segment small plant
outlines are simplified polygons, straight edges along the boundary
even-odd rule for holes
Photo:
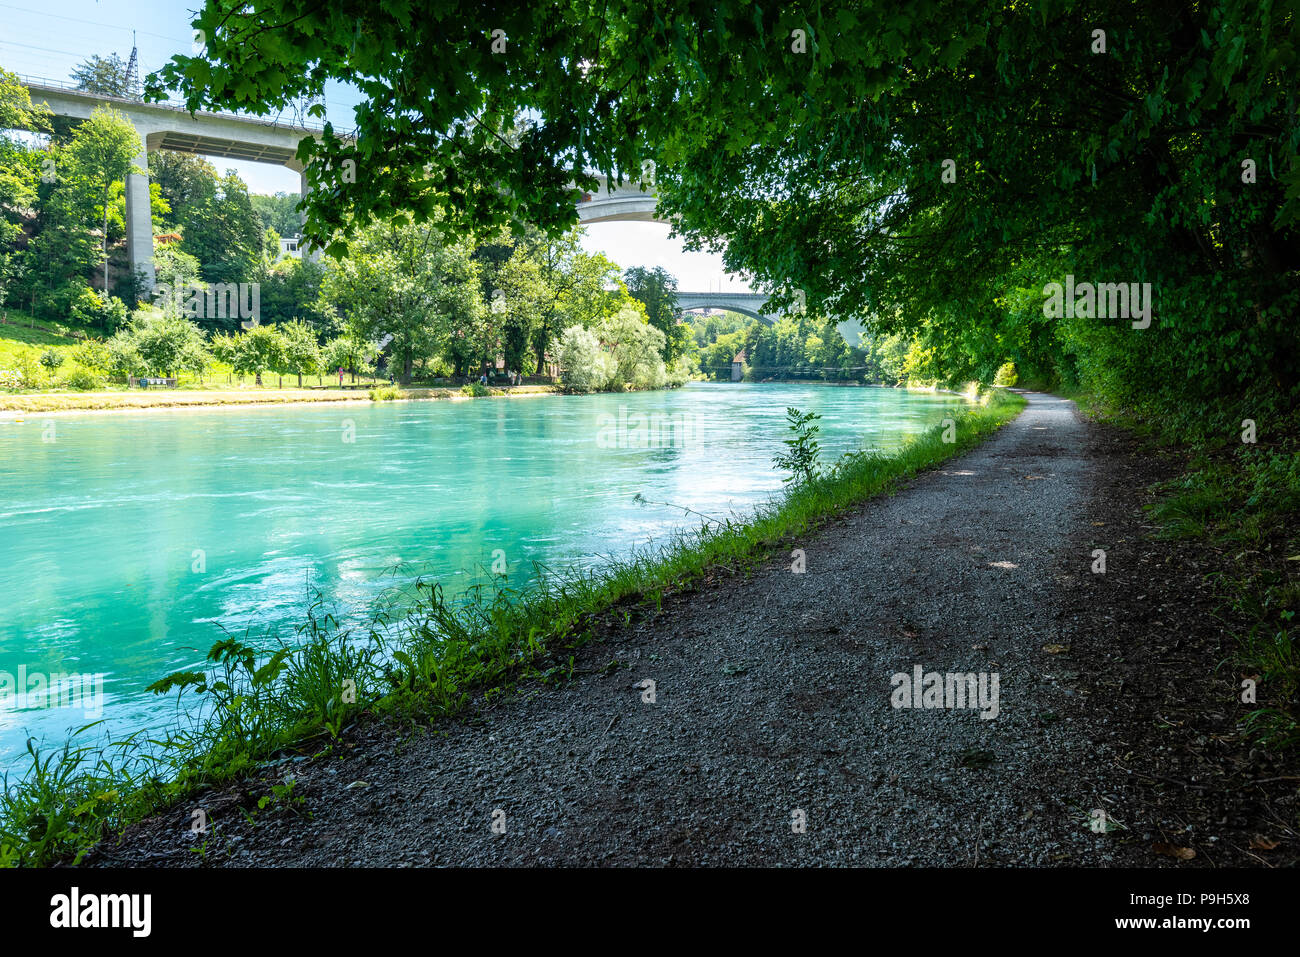
[[[401,397],[401,391],[395,387],[389,386],[372,388],[369,392],[369,396],[372,401],[384,401],[395,400]]]
[[[271,805],[291,810],[295,810],[306,801],[303,797],[295,795],[296,779],[286,776],[280,784],[272,784],[271,793],[260,798],[257,803],[258,810],[264,810]]]
[[[54,349],[48,349],[41,354],[39,360],[40,364],[44,367],[52,374],[62,365],[65,359],[64,355],[60,352]]]
[[[997,371],[993,381],[993,385],[1001,387],[1011,387],[1015,386],[1018,380],[1018,374],[1014,362],[1005,362]]]
[[[776,455],[773,466],[778,469],[788,469],[792,473],[782,481],[804,483],[812,481],[820,469],[820,447],[815,435],[821,430],[815,423],[821,416],[816,413],[802,411],[796,408],[788,408],[786,416],[793,438],[783,440],[789,451]]]
[[[461,388],[461,393],[468,396],[475,397],[486,397],[491,395],[491,391],[480,383],[475,382],[467,384]]]
[[[24,382],[24,376],[22,372],[18,370],[14,370],[0,369],[0,388],[9,391],[16,391],[22,387]]]

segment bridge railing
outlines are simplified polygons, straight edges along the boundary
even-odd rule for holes
[[[175,100],[148,101],[135,97],[126,97],[110,94],[96,93],[82,89],[75,83],[68,81],[22,74],[16,74],[20,82],[29,88],[46,89],[54,89],[91,96],[101,97],[106,100],[165,108],[181,112],[190,113],[189,109],[184,102]],[[196,111],[196,115],[202,115],[254,121],[276,126],[284,126],[316,132],[323,132],[324,125],[300,119],[283,120],[279,117],[273,118],[227,111]]]

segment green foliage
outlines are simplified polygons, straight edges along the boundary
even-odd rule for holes
[[[101,334],[111,334],[119,329],[126,321],[128,313],[127,306],[122,300],[115,297],[108,297],[86,287],[81,287],[68,307],[67,315],[73,321],[90,328],[98,329]]]
[[[160,284],[166,284],[175,289],[182,289],[192,284],[202,283],[202,270],[198,259],[183,250],[182,245],[174,242],[155,244],[154,255],[156,282]]]
[[[369,374],[374,368],[376,352],[372,345],[354,336],[342,335],[327,342],[322,350],[322,362],[324,371],[333,375],[339,368],[352,374]]]
[[[787,448],[786,452],[777,454],[774,459],[774,467],[781,470],[788,470],[792,473],[782,480],[787,483],[807,483],[816,478],[820,470],[820,446],[816,436],[820,429],[815,423],[821,416],[816,413],[802,411],[796,408],[788,408],[786,416],[789,430],[793,433],[791,438],[783,440]]]
[[[111,368],[110,356],[106,345],[101,341],[93,339],[88,339],[73,346],[70,353],[73,360],[84,367],[103,371]]]
[[[460,391],[463,395],[478,398],[491,396],[491,390],[477,381],[472,383],[468,383],[462,387]]]
[[[260,321],[278,325],[297,319],[328,326],[333,314],[321,308],[321,289],[324,277],[324,267],[309,260],[288,257],[271,267],[260,270],[255,276],[260,285]]]
[[[124,98],[132,96],[138,91],[131,90],[127,75],[127,65],[115,52],[106,57],[93,55],[73,69],[71,76],[79,90]]]
[[[97,391],[105,385],[104,377],[88,369],[77,369],[67,374],[60,383],[64,388],[75,391],[86,392]]]
[[[67,204],[68,225],[84,228],[99,219],[101,232],[99,259],[103,266],[103,290],[109,291],[108,251],[110,206],[116,184],[123,182],[141,148],[140,138],[131,123],[123,114],[109,107],[98,106],[88,119],[77,126],[66,149],[61,151],[57,160],[58,186],[55,191]]]
[[[724,263],[787,302],[801,289],[811,310],[866,320],[876,336],[901,332],[918,341],[912,374],[949,381],[990,381],[1007,360],[1033,380],[1081,381],[1122,400],[1159,387],[1197,398],[1240,389],[1262,375],[1284,388],[1300,374],[1300,351],[1291,317],[1299,305],[1300,152],[1295,134],[1295,12],[1288,6],[1220,0],[1197,4],[939,2],[908,9],[878,2],[802,8],[728,0],[702,7],[677,0],[604,9],[594,17],[586,4],[527,5],[501,20],[514,57],[498,57],[453,4],[418,17],[359,3],[305,11],[289,0],[207,1],[195,22],[210,40],[200,57],[177,56],[156,79],[180,87],[191,107],[253,107],[269,112],[322,93],[327,81],[370,77],[374,94],[356,111],[357,136],[308,142],[310,231],[342,254],[341,236],[399,212],[486,231],[523,218],[556,235],[573,222],[575,192],[595,188],[585,170],[638,179],[644,159],[658,162],[659,214],[673,220],[691,248],[723,249]],[[1150,283],[1156,301],[1152,327],[1133,330],[1125,320],[1064,320],[1043,315],[1043,288],[1067,275],[1089,282]],[[1105,24],[1108,48],[1095,54],[1079,22]],[[410,59],[435,46],[442,53],[411,75]],[[788,42],[795,28],[806,32],[806,51]],[[347,169],[373,172],[346,183]]]
[[[39,361],[42,366],[52,374],[62,365],[65,360],[63,353],[52,349],[48,349],[40,355]]]
[[[603,390],[613,377],[614,361],[601,346],[600,341],[594,333],[580,325],[574,325],[563,331],[559,343],[557,358],[561,371],[562,382],[567,390],[580,393]]]
[[[210,198],[215,192],[219,174],[209,160],[196,154],[182,153],[159,149],[149,155],[151,179],[170,209],[166,222],[169,226],[182,228]]]
[[[108,346],[115,365],[130,373],[157,376],[174,376],[179,371],[201,374],[211,359],[206,347],[203,335],[197,325],[181,316],[165,313],[151,306],[145,306],[135,312],[127,329],[110,340]]]
[[[629,294],[643,304],[648,322],[664,335],[664,344],[660,352],[665,363],[671,364],[686,351],[689,332],[687,327],[678,322],[677,295],[677,279],[661,266],[650,269],[642,267],[633,267],[625,271],[624,278]]]
[[[222,283],[247,281],[261,261],[263,236],[260,220],[255,212],[245,184],[233,170],[220,179],[199,179],[196,184],[197,194],[191,197],[178,218],[184,232],[183,249],[200,262],[202,278],[208,282]]]
[[[625,305],[617,314],[596,325],[595,331],[603,347],[614,360],[613,374],[607,387],[620,391],[625,387],[644,389],[662,388],[668,381],[663,357],[666,347],[663,333],[647,321],[643,309],[638,302]]]
[[[622,391],[627,388],[646,389],[662,388],[670,383],[670,373],[663,360],[664,340],[662,332],[647,322],[640,302],[629,301],[616,314],[587,329],[577,324],[563,331],[559,346],[558,359],[565,388],[574,392],[605,391]],[[684,382],[688,373],[682,364],[675,362],[671,379],[675,385]]]
[[[313,375],[322,371],[322,354],[314,328],[301,321],[295,320],[276,327],[281,337],[283,345],[283,358],[281,363],[275,370],[283,373],[296,375],[300,389],[303,375]]]
[[[806,314],[783,317],[772,324],[753,319],[718,321],[713,317],[695,318],[691,323],[694,341],[699,344],[695,355],[701,372],[705,377],[723,381],[730,379],[733,358],[744,351],[746,378],[767,379],[859,380],[897,382],[897,378],[890,378],[873,358],[870,340],[861,347],[850,347],[832,319]]]
[[[472,242],[454,239],[431,228],[393,223],[371,227],[362,233],[347,260],[339,263],[324,276],[322,297],[329,307],[342,311],[349,336],[358,341],[377,342],[391,336],[389,348],[400,366],[402,383],[409,383],[416,361],[430,358],[439,347],[452,351],[461,365],[494,357],[499,346],[499,330],[481,301],[477,262],[471,260]]]
[[[284,336],[274,327],[260,324],[236,337],[231,362],[234,372],[254,375],[257,386],[262,384],[262,374],[286,368],[287,356]]]
[[[274,230],[279,237],[286,238],[294,236],[300,232],[301,222],[296,206],[300,198],[297,193],[286,194],[282,191],[272,195],[255,195],[251,197],[252,205],[259,218],[263,229]],[[271,250],[273,255],[277,250]]]
[[[19,355],[12,361],[12,371],[17,374],[22,389],[40,389],[45,387],[48,381],[48,375],[34,353],[27,352]]]

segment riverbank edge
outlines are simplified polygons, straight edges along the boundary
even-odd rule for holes
[[[268,408],[303,405],[350,405],[384,402],[463,401],[478,398],[517,398],[598,393],[572,393],[557,385],[526,385],[507,388],[487,387],[489,395],[477,396],[442,387],[409,389],[377,383],[373,388],[341,392],[318,390],[276,389],[265,395],[233,391],[173,390],[166,393],[124,392],[62,393],[52,392],[0,397],[0,425],[28,415],[56,416],[162,411]],[[904,384],[893,386],[877,383],[848,383],[814,380],[774,380],[771,384],[897,389],[912,392],[953,394],[972,401],[979,395],[972,382],[963,390]],[[72,407],[46,407],[45,399],[73,400]],[[103,399],[118,397],[128,400],[118,404],[102,404]],[[129,400],[146,399],[141,405]],[[199,396],[193,400],[181,397]]]
[[[561,387],[542,385],[519,386],[506,389],[489,387],[489,396],[472,396],[457,390],[441,388],[409,390],[377,384],[373,389],[321,394],[322,390],[277,389],[265,396],[254,393],[174,390],[159,396],[159,401],[147,401],[143,403],[93,404],[93,400],[119,396],[127,399],[152,398],[156,393],[35,393],[28,396],[11,396],[0,400],[0,415],[11,416],[36,415],[48,416],[225,408],[260,408],[305,405],[368,404],[385,401],[457,401],[475,398],[512,398],[546,396],[563,394]],[[21,406],[15,404],[16,400],[28,398],[35,400],[59,398],[82,402],[69,407],[50,408],[39,402]],[[371,398],[370,391],[396,389],[396,397],[381,399]],[[180,396],[201,396],[192,401]]]
[[[625,617],[711,575],[732,575],[777,555],[791,540],[978,445],[1021,412],[1027,401],[1001,389],[988,390],[972,408],[950,416],[893,454],[860,453],[843,457],[817,479],[795,487],[745,521],[716,522],[594,573],[560,574],[515,592],[502,585],[460,608],[445,604],[437,586],[429,587],[428,606],[418,606],[424,633],[408,635],[395,671],[391,657],[381,668],[376,657],[359,661],[345,631],[321,635],[313,617],[309,633],[319,638],[285,651],[275,672],[299,678],[311,666],[332,677],[323,705],[318,696],[308,708],[289,703],[265,681],[251,690],[240,687],[234,728],[214,719],[186,739],[187,750],[164,759],[140,755],[111,762],[103,759],[104,748],[70,746],[46,755],[32,749],[32,769],[0,795],[0,866],[45,866],[78,861],[96,845],[121,834],[128,826],[209,787],[242,778],[266,766],[269,758],[294,751],[305,757],[329,751],[332,741],[364,715],[435,719],[457,715],[525,680],[563,676],[565,656],[590,641],[607,617]],[[266,658],[248,658],[249,649],[228,641],[211,663],[253,681],[265,674]],[[279,725],[251,741],[237,730],[266,721],[273,712]],[[339,693],[341,673],[353,677],[351,702]],[[182,695],[195,681],[159,682]]]

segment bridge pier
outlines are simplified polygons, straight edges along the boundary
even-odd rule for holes
[[[142,139],[140,151],[134,159],[135,169],[127,175],[125,186],[125,224],[129,267],[133,275],[138,276],[140,284],[138,290],[141,298],[150,298],[156,282],[149,178],[148,147]]]
[[[131,98],[100,94],[74,88],[69,83],[20,77],[35,103],[43,103],[57,115],[84,121],[99,107],[110,107],[129,119],[142,142],[125,184],[127,246],[129,269],[140,278],[139,296],[148,299],[157,283],[149,185],[149,153],[162,150],[275,164],[298,170],[297,147],[305,136],[320,135],[318,128],[235,114],[192,112],[177,104],[148,103]]]
[[[300,248],[303,259],[312,262],[319,262],[321,254],[321,250],[315,248],[304,240],[300,244]],[[302,169],[298,170],[300,182],[300,200],[305,200],[310,190],[305,165]],[[299,211],[300,225],[305,227],[306,219],[306,212]]]

